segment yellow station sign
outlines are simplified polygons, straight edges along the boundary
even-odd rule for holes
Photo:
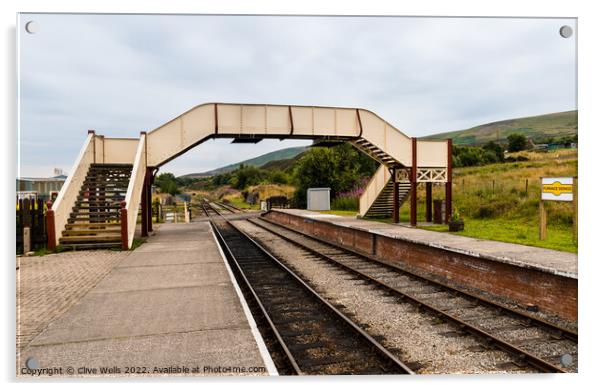
[[[542,182],[542,186],[541,187],[542,191],[541,198],[542,200],[565,201],[573,201],[573,177],[563,177],[561,178],[541,178]]]
[[[556,196],[558,196],[565,193],[571,193],[573,192],[573,188],[572,184],[563,184],[557,181],[552,184],[547,184],[543,185],[543,192],[546,193],[551,193]]]

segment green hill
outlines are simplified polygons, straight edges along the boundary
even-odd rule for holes
[[[260,167],[261,168],[270,171],[285,171],[291,168],[295,164],[297,160],[302,157],[305,151],[300,154],[292,158],[287,159],[275,160],[268,162]]]
[[[235,170],[241,164],[260,167],[270,164],[271,162],[275,162],[274,167],[285,164],[287,163],[279,163],[283,161],[292,160],[307,149],[308,147],[302,146],[304,147],[295,147],[287,148],[275,151],[250,159],[202,173],[193,173],[184,175],[181,177],[196,178],[205,177],[229,172]]]
[[[515,133],[523,134],[537,143],[552,137],[556,137],[571,136],[577,134],[578,112],[575,110],[570,111],[499,121],[473,127],[469,129],[435,134],[422,138],[425,139],[443,139],[452,138],[455,145],[481,145],[491,141],[496,141],[505,142],[508,135]]]

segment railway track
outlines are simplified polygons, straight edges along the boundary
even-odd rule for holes
[[[268,325],[270,333],[274,338],[271,345],[278,348],[280,360],[279,372],[293,374],[413,374],[411,370],[364,331],[317,293],[291,270],[256,242],[225,219],[213,219],[211,222],[220,243],[244,291],[248,293],[247,299],[257,311],[254,315],[261,317],[261,323]]]
[[[214,203],[223,209],[224,209],[232,213],[242,213],[246,212],[244,210],[233,205],[215,201]]]
[[[220,215],[218,211],[213,207],[211,205],[207,200],[203,200],[201,204],[201,208],[206,216],[209,217],[215,217]]]
[[[260,218],[247,221],[320,259],[326,261],[334,267],[353,273],[379,289],[383,289],[397,296],[401,299],[433,314],[440,319],[456,326],[460,334],[469,333],[481,340],[484,346],[500,349],[514,357],[514,364],[520,367],[529,366],[540,372],[577,372],[577,350],[578,336],[576,332],[558,326],[516,310],[509,308],[474,295],[412,273],[401,268],[342,248],[273,222]],[[566,359],[568,354],[571,362],[562,364],[561,358]]]
[[[222,216],[225,214],[235,214],[244,213],[244,210],[234,206],[219,202],[215,201],[210,201],[206,199],[202,199],[204,200],[199,204],[200,208],[203,212],[206,217],[213,217]]]

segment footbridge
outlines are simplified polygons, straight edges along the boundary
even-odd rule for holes
[[[399,206],[409,198],[411,204],[410,223],[416,226],[416,191],[419,183],[426,183],[427,205],[427,222],[430,218],[432,183],[446,184],[446,222],[450,215],[451,207],[452,150],[450,141],[424,141],[409,137],[372,111],[356,108],[226,103],[205,103],[195,107],[153,130],[141,133],[138,138],[109,138],[89,131],[75,163],[56,200],[49,210],[47,216],[49,249],[58,245],[87,248],[120,246],[127,249],[132,246],[138,215],[141,214],[143,237],[152,231],[151,204],[151,187],[158,168],[205,141],[214,138],[232,138],[234,143],[256,143],[266,138],[289,139],[311,139],[318,144],[348,142],[380,163],[380,167],[369,183],[360,199],[360,215],[364,217],[373,216],[392,216],[396,223],[399,219]]]

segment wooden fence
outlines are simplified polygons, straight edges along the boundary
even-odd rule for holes
[[[46,246],[47,240],[45,217],[46,207],[44,201],[40,199],[36,200],[22,199],[17,201],[16,210],[16,248],[17,254],[23,254],[25,249],[35,250]],[[29,239],[29,243],[24,242]],[[27,230],[30,233],[27,235]]]

